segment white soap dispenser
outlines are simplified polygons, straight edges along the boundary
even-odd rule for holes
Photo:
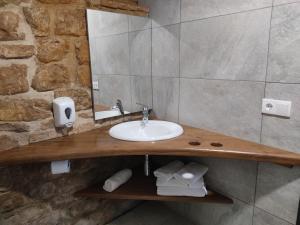
[[[71,98],[67,97],[60,97],[53,100],[53,110],[54,114],[55,126],[58,127],[67,128],[72,127],[75,121],[75,104],[73,100]]]

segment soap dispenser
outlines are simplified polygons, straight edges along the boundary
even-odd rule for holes
[[[73,100],[69,97],[60,97],[53,100],[53,108],[55,124],[56,127],[67,128],[68,128],[72,127],[75,121],[75,104]]]

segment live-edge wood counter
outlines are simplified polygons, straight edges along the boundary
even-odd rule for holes
[[[249,160],[262,161],[290,165],[300,165],[300,154],[295,153],[235,138],[200,129],[184,126],[184,134],[177,138],[169,140],[153,142],[131,142],[116,140],[109,136],[108,132],[108,128],[97,129],[87,132],[40,142],[17,148],[0,152],[0,165],[13,165],[25,163],[42,162],[71,159],[90,158],[109,156],[142,155],[148,154],[153,155],[191,156],[198,157],[212,157]]]

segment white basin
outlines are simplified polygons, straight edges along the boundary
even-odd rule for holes
[[[110,110],[106,111],[103,111],[95,112],[95,120],[99,120],[101,119],[113,117],[118,116],[119,116],[122,114],[118,111],[120,110]],[[125,115],[130,113],[131,112],[124,111],[124,113]]]
[[[149,120],[143,128],[142,121],[135,121],[127,122],[116,125],[109,130],[109,134],[114,138],[122,140],[142,142],[155,141],[171,139],[180,136],[183,132],[183,128],[179,125],[175,123],[171,122],[154,120]]]

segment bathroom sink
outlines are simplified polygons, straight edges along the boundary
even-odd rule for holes
[[[109,134],[114,138],[122,140],[142,142],[155,141],[171,139],[180,136],[183,132],[183,128],[179,125],[175,123],[171,122],[155,120],[150,120],[144,125],[142,121],[136,121],[126,122],[116,125],[109,130]]]

